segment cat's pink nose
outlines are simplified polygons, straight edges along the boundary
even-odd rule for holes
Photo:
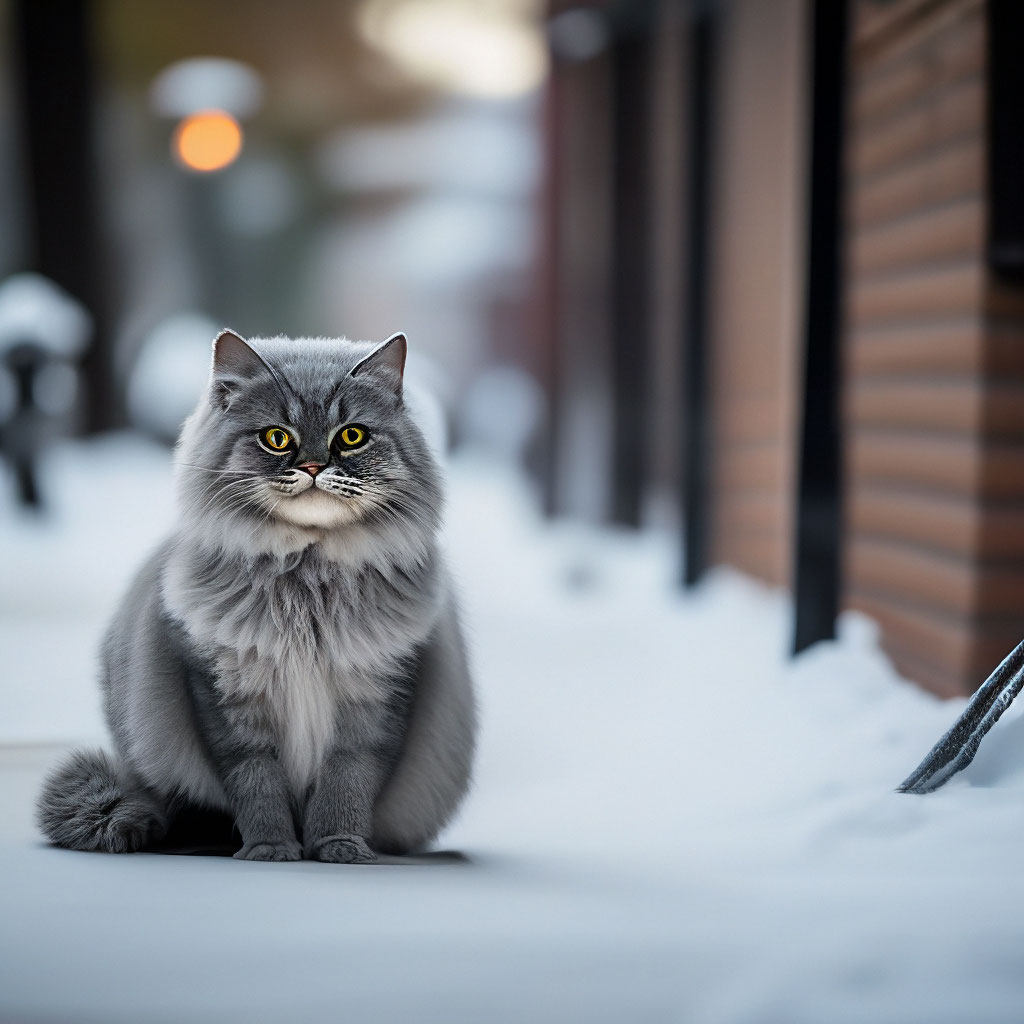
[[[314,477],[324,468],[324,464],[312,462],[306,462],[308,463],[299,464],[298,468],[306,470],[310,475]]]

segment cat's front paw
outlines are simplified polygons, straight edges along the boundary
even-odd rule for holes
[[[295,861],[302,859],[302,851],[299,843],[293,840],[287,840],[280,842],[261,842],[247,843],[233,855],[237,859],[278,862]]]
[[[368,846],[365,840],[357,835],[343,833],[324,837],[314,842],[310,847],[307,855],[309,859],[323,862],[356,864],[375,863],[378,857]]]

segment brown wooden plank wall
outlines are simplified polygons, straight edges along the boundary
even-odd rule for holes
[[[846,604],[866,611],[880,622],[886,647],[905,674],[942,694],[969,693],[1024,634],[1024,301],[1019,290],[994,281],[984,260],[986,213],[986,26],[983,0],[861,0],[855,5],[851,61],[850,136],[847,160],[847,287],[845,308],[846,532],[845,558]]]
[[[709,552],[711,563],[729,563],[773,583],[788,585],[791,576],[797,382],[796,350],[801,254],[805,104],[805,0],[735,0],[719,7],[713,155],[709,381],[711,413]]]

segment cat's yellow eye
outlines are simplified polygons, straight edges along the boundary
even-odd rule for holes
[[[282,452],[287,449],[291,441],[291,436],[287,431],[280,427],[270,427],[265,430],[262,436],[262,440],[267,448],[274,452]]]
[[[361,446],[367,441],[368,434],[365,428],[355,425],[349,425],[339,432],[338,437],[341,447],[345,449],[353,449]]]

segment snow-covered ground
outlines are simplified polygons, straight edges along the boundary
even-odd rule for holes
[[[673,589],[675,553],[668,539],[541,524],[518,481],[481,459],[453,466],[448,546],[462,584],[482,697],[484,723],[476,790],[441,846],[464,855],[371,867],[251,863],[215,858],[86,855],[46,848],[32,830],[31,805],[39,778],[62,744],[103,734],[91,668],[99,628],[132,566],[173,519],[165,453],[124,439],[67,447],[47,460],[47,484],[56,506],[47,523],[32,524],[0,511],[0,639],[0,1020],[116,1022],[339,1020],[441,1022],[584,1021],[968,1023],[1024,1018],[1024,880],[1015,869],[1024,836],[1024,721],[1015,707],[996,725],[971,768],[931,797],[898,796],[891,791],[958,714],[962,703],[940,703],[896,677],[862,617],[844,618],[841,638],[790,663],[784,656],[789,614],[783,598],[730,573],[716,573],[691,596]]]

